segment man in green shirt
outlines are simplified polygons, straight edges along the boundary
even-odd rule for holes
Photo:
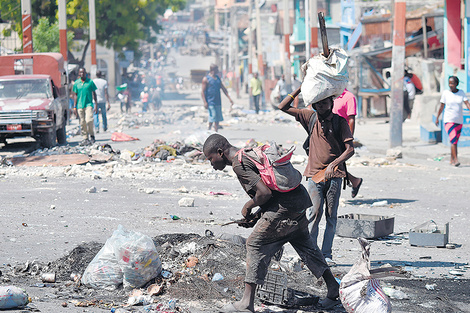
[[[260,79],[258,77],[258,73],[254,73],[254,75],[250,82],[251,88],[251,94],[253,98],[253,102],[255,106],[256,114],[260,113],[259,112],[259,102],[262,91],[262,83]]]
[[[73,86],[74,98],[74,114],[78,113],[83,140],[79,145],[87,145],[95,143],[94,128],[94,122],[93,113],[96,113],[96,108],[93,103],[93,99],[97,104],[97,96],[95,92],[97,88],[93,81],[87,77],[87,71],[83,68],[79,68],[79,78],[75,81]]]

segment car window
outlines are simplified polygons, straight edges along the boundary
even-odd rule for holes
[[[0,99],[6,100],[11,99],[49,99],[53,96],[52,92],[52,88],[49,81],[46,79],[35,79],[33,80],[21,80],[15,81],[11,80],[5,81],[0,81]]]

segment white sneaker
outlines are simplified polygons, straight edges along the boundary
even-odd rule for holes
[[[335,263],[332,259],[328,258],[325,258],[325,260],[329,267],[337,266],[336,265],[336,261]]]

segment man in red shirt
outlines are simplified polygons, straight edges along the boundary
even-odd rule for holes
[[[354,94],[349,91],[346,88],[343,93],[339,97],[334,100],[333,113],[345,118],[348,123],[352,135],[354,135],[355,127],[355,117],[357,114],[357,103]],[[354,176],[349,172],[347,174],[352,186],[351,196],[354,198],[357,196],[360,186],[361,187],[363,180],[362,178],[358,178]]]

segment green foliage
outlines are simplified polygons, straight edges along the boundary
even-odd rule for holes
[[[116,51],[125,47],[129,49],[137,49],[139,40],[145,40],[151,42],[155,40],[152,35],[152,30],[156,33],[161,29],[157,22],[157,17],[163,15],[166,9],[171,8],[174,12],[184,8],[186,0],[95,0],[96,16],[96,26],[97,42],[108,47],[113,47]],[[87,40],[89,20],[88,0],[68,0],[66,5],[67,15],[67,28],[73,31],[85,29],[85,40]],[[39,25],[39,20],[43,17],[47,18],[48,22],[53,25],[58,19],[58,15],[57,0],[32,0],[32,11],[33,25]],[[21,37],[21,0],[0,0],[0,10],[2,19],[7,20],[13,23],[13,28]]]
[[[52,26],[47,18],[42,18],[38,21],[38,25],[33,28],[33,52],[60,52],[60,37],[59,26],[57,20]],[[68,46],[73,45],[73,40],[74,34],[68,30],[67,34],[67,38]]]

